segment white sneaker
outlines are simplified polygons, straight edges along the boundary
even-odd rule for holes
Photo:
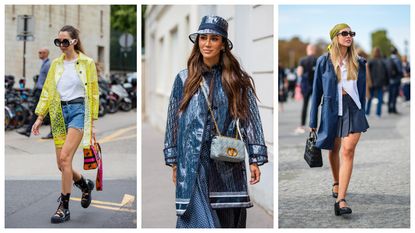
[[[296,135],[303,134],[305,133],[305,131],[304,127],[300,127],[302,126],[298,127],[297,127],[294,132]]]

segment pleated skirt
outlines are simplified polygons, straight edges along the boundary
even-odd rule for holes
[[[346,94],[347,95],[343,95],[342,104],[343,111],[343,115],[338,117],[337,133],[336,137],[347,137],[349,134],[356,133],[366,132],[369,127],[369,125],[363,108],[359,109],[350,95]]]

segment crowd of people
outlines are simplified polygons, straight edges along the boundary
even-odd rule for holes
[[[374,113],[376,117],[381,118],[382,114],[382,107],[385,103],[389,114],[399,114],[397,107],[397,101],[398,97],[405,101],[410,101],[410,64],[406,55],[400,56],[396,48],[391,48],[391,55],[388,57],[383,55],[380,48],[374,47],[371,55],[367,57],[362,53],[358,53],[367,61],[366,66],[367,77],[366,94],[367,101],[366,106],[366,116],[371,115],[371,106],[374,99],[377,99],[377,105]],[[308,109],[309,101],[312,91],[315,67],[317,59],[315,45],[309,44],[306,50],[306,56],[300,59],[297,67],[286,68],[279,62],[278,79],[278,93],[279,111],[284,111],[284,103],[291,99],[297,101],[302,102],[302,108],[300,116],[300,124],[295,130],[295,134],[301,134],[306,132],[306,121],[308,114]],[[384,98],[384,93],[387,93],[387,98]]]

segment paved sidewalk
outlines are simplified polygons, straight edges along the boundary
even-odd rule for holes
[[[334,199],[331,195],[332,178],[327,156],[327,150],[323,150],[323,168],[309,168],[303,158],[305,142],[308,134],[295,135],[294,131],[300,121],[301,103],[290,100],[290,102],[284,105],[284,112],[279,112],[279,224],[279,228],[410,228],[410,109],[408,104],[401,102],[398,106],[399,115],[391,115],[387,113],[386,106],[384,105],[382,118],[378,118],[372,115],[368,119],[370,127],[362,136],[357,147],[352,176],[348,191],[347,200],[353,211],[352,215],[345,217],[334,216]]]
[[[172,173],[170,168],[164,165],[163,151],[163,145],[164,135],[151,126],[147,123],[143,123],[142,126],[142,209],[142,228],[175,228],[177,218],[175,214],[175,193],[174,186],[171,180]],[[273,228],[273,217],[270,215],[258,205],[254,202],[254,207],[247,210],[247,228]]]
[[[39,135],[28,138],[19,134],[15,130],[5,131],[5,228],[137,228],[137,165],[136,109],[129,112],[118,112],[114,114],[108,114],[96,121],[97,135],[97,140],[101,143],[103,162],[103,191],[98,193],[95,189],[92,193],[92,202],[89,208],[85,209],[80,206],[81,191],[77,188],[73,188],[70,202],[71,220],[62,224],[50,224],[50,218],[55,212],[58,206],[57,200],[61,190],[61,174],[57,168],[55,151],[53,140],[42,140]],[[85,177],[95,182],[97,170],[83,170],[83,151],[79,147],[74,156],[73,167]],[[49,126],[41,126],[41,135],[47,134],[50,130]]]

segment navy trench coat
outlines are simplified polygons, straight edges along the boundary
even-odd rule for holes
[[[165,136],[164,151],[165,162],[167,166],[177,165],[176,188],[176,211],[177,215],[182,215],[188,206],[198,173],[199,161],[203,141],[205,125],[209,113],[205,98],[200,88],[192,97],[185,111],[179,113],[179,106],[183,96],[184,84],[188,74],[187,70],[183,70],[176,76],[170,98]],[[253,206],[248,196],[245,163],[231,163],[210,160],[211,168],[209,172],[209,199],[212,208],[250,207]],[[241,131],[249,156],[249,163],[256,163],[260,165],[268,162],[267,153],[261,122],[255,97],[251,89],[248,93],[249,103],[249,118],[245,122],[241,120]],[[204,76],[210,75],[215,78],[212,105],[212,107],[217,124],[223,135],[235,135],[235,120],[232,119],[228,110],[228,101],[227,96],[222,87],[221,78],[222,70],[220,66],[216,64],[211,71],[203,73]],[[210,134],[213,138],[214,131]]]
[[[329,59],[329,54],[324,54],[318,58],[314,78],[311,102],[310,119],[309,128],[317,128],[318,116],[318,108],[321,102],[321,114],[320,125],[317,134],[317,140],[315,146],[318,148],[331,150],[334,146],[334,142],[337,130],[338,113],[339,109],[338,105],[339,97],[337,86],[338,82],[331,59]],[[358,57],[358,64],[359,62],[357,85],[361,105],[364,111],[366,104],[365,105],[366,100],[365,96],[366,92],[366,61],[362,58]]]

